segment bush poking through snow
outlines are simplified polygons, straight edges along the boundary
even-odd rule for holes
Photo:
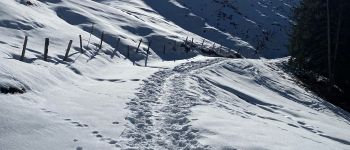
[[[26,1],[21,1],[20,3],[25,5],[28,6],[34,6],[34,2],[33,2],[30,0],[24,0]]]
[[[26,92],[27,91],[23,88],[15,87],[6,86],[8,87],[0,87],[0,93],[5,94],[22,94]]]

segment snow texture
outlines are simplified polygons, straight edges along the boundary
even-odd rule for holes
[[[73,149],[78,150],[93,149],[350,149],[350,114],[328,103],[307,90],[282,69],[288,58],[285,46],[290,25],[293,21],[289,19],[291,8],[297,5],[297,0],[164,0],[31,0],[31,5],[26,5],[27,0],[0,0],[0,150],[52,150]],[[237,53],[248,59],[238,59],[207,57],[209,53],[227,56]],[[48,61],[43,60],[45,37],[50,39]],[[25,35],[29,38],[24,60],[19,62]],[[67,61],[63,61],[69,40],[73,40],[72,48]],[[151,41],[148,65],[144,67],[148,46]],[[102,31],[105,35],[102,49],[98,48]],[[80,53],[79,35],[82,35],[84,53]],[[135,50],[141,40],[140,51]],[[191,51],[185,52],[187,47],[191,47]]]

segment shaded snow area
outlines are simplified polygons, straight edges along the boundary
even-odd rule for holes
[[[350,114],[326,102],[301,86],[288,74],[282,69],[288,58],[284,58],[287,52],[285,45],[291,20],[289,20],[290,8],[296,5],[297,0],[187,0],[31,0],[31,5],[26,6],[26,0],[0,0],[0,150],[98,150],[121,149],[289,149],[350,149]],[[245,59],[208,57],[209,52],[226,56],[239,52]],[[50,39],[48,61],[43,60],[45,37]],[[25,35],[29,37],[24,60],[19,62]],[[69,40],[74,40],[67,61],[63,61]],[[151,41],[148,66],[144,68],[148,45]],[[104,37],[102,48],[98,49],[103,31]],[[83,54],[80,49],[79,35],[82,36]],[[136,48],[141,38],[140,50]],[[190,52],[184,52],[190,46]],[[184,44],[187,36],[188,42]]]
[[[256,50],[262,56],[270,58],[274,58],[288,55],[286,47],[288,40],[288,34],[290,31],[290,27],[293,22],[291,19],[291,9],[298,4],[299,0],[203,0],[199,2],[198,0],[167,0],[161,1],[149,0],[145,0],[145,3],[148,4],[159,13],[183,28],[199,35],[228,47],[232,48],[240,52],[247,57],[251,57],[250,52]]]

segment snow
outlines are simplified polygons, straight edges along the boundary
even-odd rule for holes
[[[167,1],[141,0],[122,1],[112,0],[81,1],[75,0],[49,0],[43,1],[33,0],[34,6],[24,6],[24,0],[2,0],[0,6],[0,88],[10,88],[25,89],[25,93],[6,94],[0,93],[0,149],[22,150],[27,149],[39,150],[86,149],[224,149],[350,149],[349,113],[324,101],[295,82],[292,76],[284,72],[280,66],[288,58],[272,59],[235,59],[207,57],[197,51],[187,53],[179,46],[187,37],[199,45],[206,38],[205,49],[211,48],[214,42],[227,50],[238,51],[246,58],[273,58],[286,56],[286,50],[283,46],[287,40],[285,31],[279,28],[289,28],[289,9],[297,3],[293,0],[232,1],[239,10],[221,9],[220,1],[194,1],[172,0]],[[255,54],[256,45],[254,37],[264,29],[276,31],[271,41],[267,42],[268,47]],[[238,27],[234,29],[221,20],[222,26],[216,26],[215,17],[221,10],[237,18]],[[43,62],[44,38],[50,38],[49,53],[49,61]],[[25,34],[29,38],[24,62],[19,61]],[[68,62],[62,61],[69,40],[74,40]],[[152,40],[151,52],[148,67],[144,67],[146,50]],[[84,53],[80,53],[78,34],[83,36]],[[102,31],[105,35],[102,49],[97,49]],[[144,39],[139,53],[134,52],[140,39]],[[131,45],[130,58],[127,58],[127,45]],[[115,50],[117,38],[121,38],[121,44]],[[89,41],[91,25],[94,24],[94,31]],[[248,34],[250,38],[245,37],[246,30],[254,30]],[[164,43],[166,47],[166,54],[162,54]],[[176,52],[172,49],[176,41]],[[277,27],[270,23],[282,25]]]
[[[306,91],[295,84],[291,77],[276,66],[276,62],[261,60],[249,60],[243,61],[235,60],[221,65],[209,70],[202,74],[195,76],[211,86],[212,93],[216,93],[215,100],[208,105],[194,107],[192,111],[191,119],[196,119],[193,123],[194,128],[198,128],[203,136],[199,141],[208,145],[212,145],[214,149],[236,148],[241,149],[349,149],[349,133],[343,130],[349,127],[349,118],[348,113],[341,110]]]

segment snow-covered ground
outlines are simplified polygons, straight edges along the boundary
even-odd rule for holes
[[[39,0],[32,0],[33,6],[24,6],[25,0],[1,0],[0,8],[0,89],[12,88],[25,89],[24,93],[8,94],[0,93],[0,150],[89,149],[259,149],[350,149],[350,114],[324,101],[295,82],[292,77],[283,71],[280,66],[287,58],[270,60],[262,59],[241,59],[213,58],[202,56],[199,50],[186,53],[180,45],[187,37],[200,45],[205,38],[204,49],[212,49],[213,42],[223,45],[226,50],[238,51],[247,58],[270,57],[285,57],[286,51],[283,46],[287,40],[288,20],[289,9],[297,2],[293,0],[237,0],[233,1],[219,0],[190,1],[176,0],[161,1],[149,0]],[[265,48],[255,54],[257,38],[251,38],[260,36],[265,29],[277,33],[270,37]],[[232,28],[226,20],[216,20],[213,16],[218,15],[222,18],[223,12],[233,16],[236,25]],[[25,60],[19,61],[24,35],[29,36]],[[50,38],[49,58],[47,62],[43,61],[44,45],[44,38]],[[73,40],[73,45],[67,62],[62,61],[69,40]],[[149,40],[152,42],[148,67],[144,67],[145,56]],[[84,53],[80,53],[78,34],[83,36]],[[98,50],[101,32],[105,33],[103,48]],[[144,39],[138,54],[135,50],[140,39]],[[130,56],[127,59],[127,45],[131,45]],[[121,38],[121,42],[116,50],[117,38]],[[94,28],[91,38],[90,33],[92,23]],[[167,53],[162,53],[165,44]]]

